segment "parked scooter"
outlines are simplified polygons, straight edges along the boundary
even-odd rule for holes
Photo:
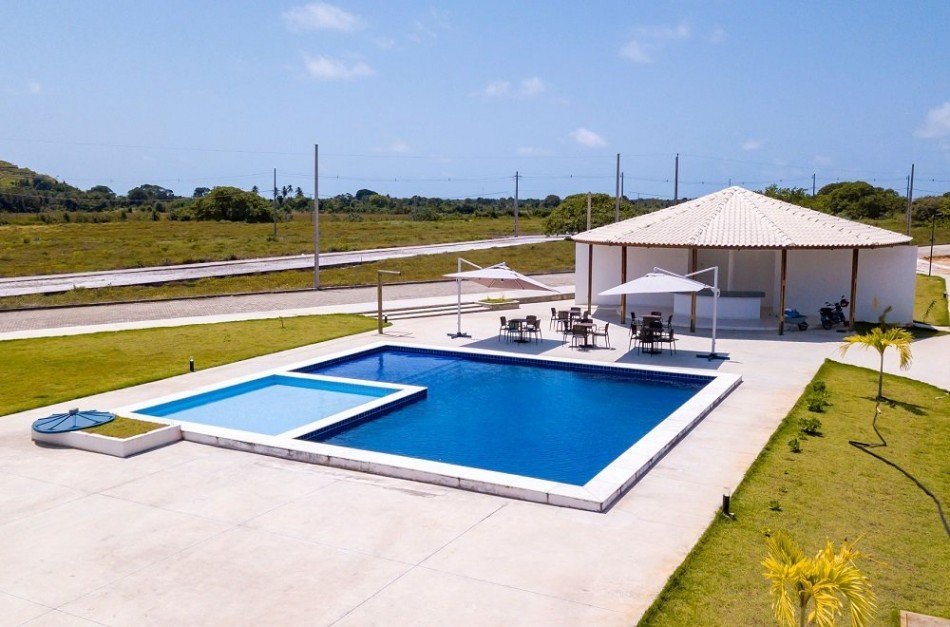
[[[850,303],[843,295],[840,300],[834,303],[826,302],[824,307],[820,308],[819,313],[821,324],[824,329],[831,329],[837,324],[847,325],[848,320],[844,313],[843,309],[849,306]]]

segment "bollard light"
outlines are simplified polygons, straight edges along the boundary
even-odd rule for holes
[[[190,357],[189,362],[189,371],[191,372],[195,372],[195,362],[193,357]]]

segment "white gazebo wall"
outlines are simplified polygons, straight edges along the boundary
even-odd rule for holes
[[[886,307],[892,306],[887,318],[890,323],[903,324],[912,323],[916,265],[916,249],[910,245],[876,249],[862,249],[859,253],[857,296],[855,319],[861,321],[876,321]],[[850,298],[852,249],[831,250],[792,250],[788,251],[787,272],[786,307],[797,309],[817,322],[818,311],[826,301],[835,301],[843,296]]]
[[[719,266],[719,286],[721,290],[731,289],[738,291],[759,291],[764,293],[762,304],[766,315],[778,310],[778,299],[775,266],[778,261],[777,252],[770,250],[734,250],[733,275],[730,282],[729,269],[729,261],[730,249],[699,249],[698,254],[698,270],[714,266]],[[712,273],[705,273],[695,278],[707,284],[712,284]]]
[[[876,321],[886,307],[892,306],[887,321],[898,324],[912,323],[916,265],[916,249],[911,245],[861,250],[859,256],[857,299],[855,314],[857,320]],[[794,249],[788,251],[786,307],[797,309],[817,323],[818,310],[827,301],[850,296],[852,249]],[[778,314],[781,251],[776,250],[742,250],[735,253],[732,289],[737,290],[754,290],[764,292],[763,306],[768,314]],[[680,273],[688,272],[689,250],[684,248],[649,248],[627,247],[627,281],[644,275],[656,266]],[[600,306],[619,306],[620,296],[606,297],[598,293],[620,284],[620,246],[600,246],[594,245],[593,303]],[[698,256],[699,269],[719,264],[721,289],[728,285],[728,249],[700,249]],[[627,296],[627,310],[654,308],[666,311],[672,309],[672,294],[644,294]],[[575,284],[578,303],[586,300],[588,245],[576,244]],[[711,276],[702,275],[696,278],[704,282],[711,282]]]
[[[674,272],[685,273],[688,268],[688,250],[675,248],[649,248],[627,247],[627,280],[629,281],[645,275],[657,266]],[[625,248],[618,246],[600,246],[594,245],[593,292],[592,299],[595,306],[620,306],[620,296],[600,296],[599,292],[604,291],[621,283],[621,252]],[[576,298],[578,302],[586,301],[587,287],[587,274],[588,244],[577,244],[575,274]],[[642,294],[627,296],[627,310],[650,307],[672,310],[673,298],[671,294]]]

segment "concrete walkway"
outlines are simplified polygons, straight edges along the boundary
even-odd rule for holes
[[[313,255],[290,256],[214,262],[67,274],[0,278],[0,297],[33,294],[63,292],[78,288],[92,289],[97,288],[170,282],[205,278],[313,268]],[[484,240],[339,252],[321,253],[320,264],[322,268],[415,256],[439,254],[558,241],[563,238],[536,235]]]
[[[386,333],[397,341],[494,349],[602,361],[707,368],[742,374],[744,382],[606,514],[584,512],[182,442],[125,460],[73,450],[35,446],[28,438],[33,419],[68,406],[113,408],[378,341],[375,332],[340,339],[0,418],[0,617],[8,624],[54,625],[209,624],[474,625],[519,623],[553,625],[635,624],[714,517],[723,492],[736,486],[824,358],[836,356],[841,334],[819,330],[784,335],[732,332],[719,339],[718,348],[732,359],[713,363],[694,356],[709,349],[708,336],[681,334],[677,356],[628,353],[626,328],[610,328],[614,349],[573,350],[548,331],[542,343],[506,344],[497,340],[497,313],[465,314],[462,324],[473,338],[453,340],[454,316],[398,321]],[[950,335],[915,343],[917,376],[945,371]],[[519,313],[546,316],[550,303],[526,304]]]

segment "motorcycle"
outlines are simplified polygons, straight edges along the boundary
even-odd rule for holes
[[[840,324],[844,325],[848,324],[848,320],[844,313],[844,308],[848,307],[850,303],[843,295],[840,300],[834,303],[826,302],[824,307],[820,308],[819,313],[822,328],[827,329],[833,328],[836,324]]]

